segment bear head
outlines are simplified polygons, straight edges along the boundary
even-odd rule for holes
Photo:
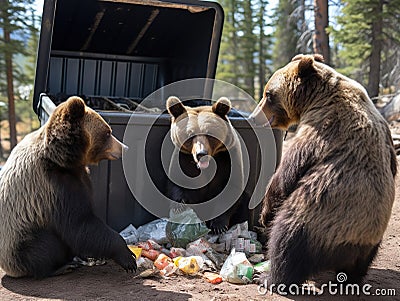
[[[52,114],[45,126],[45,143],[46,157],[57,165],[66,168],[96,164],[101,160],[105,159],[114,160],[120,158],[124,149],[128,148],[115,138],[110,127],[99,114],[92,109],[86,106],[84,102],[81,98],[74,96],[59,105]]]
[[[270,124],[271,127],[286,130],[292,125],[298,123],[302,114],[309,108],[312,103],[315,93],[317,93],[325,80],[328,80],[332,70],[323,63],[323,57],[319,55],[297,55],[292,59],[290,63],[275,72],[267,83],[263,93],[263,97],[255,110],[250,117],[254,119],[257,124]]]
[[[183,105],[178,97],[172,96],[168,98],[166,106],[168,111],[172,118],[171,125],[171,138],[175,146],[179,148],[181,152],[192,155],[195,162],[200,170],[208,167],[210,158],[221,152],[226,151],[235,146],[237,139],[231,125],[227,115],[231,109],[231,103],[229,99],[222,97],[215,103],[211,106],[188,107]]]

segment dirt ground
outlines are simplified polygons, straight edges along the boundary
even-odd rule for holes
[[[150,279],[139,279],[121,270],[121,268],[109,260],[105,266],[83,267],[69,274],[42,280],[22,279],[14,279],[5,275],[0,268],[0,301],[7,300],[164,300],[171,300],[175,301],[192,300],[206,301],[211,300],[336,300],[400,300],[400,176],[397,181],[397,194],[393,209],[392,216],[380,250],[364,282],[370,285],[366,290],[371,296],[363,294],[356,296],[333,295],[326,292],[321,296],[312,296],[313,291],[306,291],[304,295],[287,297],[268,293],[264,295],[259,293],[257,285],[253,284],[245,285],[236,285],[225,282],[217,285],[210,284],[200,277],[185,277],[181,276],[169,279],[154,278]],[[325,279],[317,279],[319,283],[326,283],[331,279],[335,278],[335,275],[325,275]],[[390,294],[393,296],[378,296],[378,294]]]

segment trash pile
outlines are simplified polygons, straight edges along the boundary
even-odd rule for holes
[[[218,235],[211,235],[204,222],[199,219],[194,211],[189,208],[177,213],[171,211],[170,217],[155,220],[136,229],[132,224],[119,233],[125,240],[128,246],[136,256],[138,269],[137,277],[143,277],[160,276],[166,278],[182,275],[195,276],[200,276],[210,283],[217,284],[223,281],[238,284],[251,283],[254,271],[261,272],[268,272],[270,268],[269,261],[265,261],[261,243],[257,239],[257,233],[249,231],[247,222],[235,225],[226,232]]]

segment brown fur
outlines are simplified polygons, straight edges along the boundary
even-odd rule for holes
[[[362,86],[356,82],[340,74],[310,55],[298,55],[289,64],[274,73],[266,85],[263,98],[253,114],[255,120],[270,120],[273,127],[285,130],[292,124],[298,124],[298,130],[271,181],[265,197],[260,221],[271,229],[269,247],[273,270],[272,281],[285,281],[289,273],[293,273],[293,281],[304,281],[312,274],[324,270],[344,270],[353,275],[355,279],[361,279],[373,258],[370,252],[375,254],[389,220],[395,192],[394,179],[397,170],[395,154],[389,128],[386,122],[376,109]],[[292,257],[304,255],[299,249],[298,239],[308,241],[307,246],[311,251],[304,256],[304,262],[312,261],[315,266],[310,270],[295,270],[299,263]],[[333,255],[338,249],[349,254],[347,259],[333,259]],[[276,266],[293,263],[286,271],[279,270]],[[353,248],[347,252],[346,245]]]
[[[111,127],[93,110],[85,105],[82,99],[78,97],[71,97],[67,103],[58,106],[44,129],[47,157],[61,166],[79,166],[96,164],[100,161],[105,159],[112,160],[119,158],[122,153],[122,146],[112,135]],[[60,147],[66,150],[63,152],[59,152]],[[80,151],[76,151],[79,146]]]
[[[220,212],[217,207],[224,207],[225,212],[214,218],[207,216],[200,216],[200,218],[208,219],[207,226],[215,233],[220,233],[236,223],[245,221],[248,217],[248,195],[244,192],[245,186],[245,174],[243,164],[241,143],[237,134],[227,117],[231,107],[230,101],[226,97],[221,98],[211,106],[190,107],[186,106],[176,97],[172,96],[168,98],[166,106],[171,116],[171,140],[176,147],[169,168],[170,180],[181,170],[187,176],[179,179],[185,178],[185,185],[180,185],[172,180],[168,182],[168,196],[177,203],[179,209],[181,203],[192,204],[197,204],[209,201],[216,198],[218,205],[209,205],[209,212]],[[212,158],[216,165],[216,173],[210,179],[208,165]],[[224,193],[224,189],[228,184],[229,179],[229,198]],[[231,200],[237,201],[232,205]]]
[[[176,96],[168,98],[166,106],[173,119],[171,134],[172,139],[175,145],[179,145],[183,153],[194,154],[195,142],[200,141],[205,144],[209,156],[216,156],[220,151],[225,151],[237,146],[238,138],[229,121],[226,117],[231,108],[231,102],[226,98],[222,97],[212,106],[206,106],[192,107],[184,106]],[[212,139],[205,139],[206,135],[211,135]],[[192,141],[190,138],[193,138],[197,141]],[[215,118],[216,115],[221,118]]]
[[[126,269],[132,269],[136,266],[130,251],[119,235],[94,216],[91,210],[92,190],[86,167],[87,164],[94,164],[103,159],[116,159],[121,156],[123,145],[111,135],[111,129],[97,113],[86,107],[82,99],[72,96],[68,101],[58,106],[46,124],[36,131],[26,136],[14,149],[0,173],[0,265],[7,274],[14,277],[31,276],[39,278],[49,276],[55,273],[57,269],[68,263],[74,255],[113,258]]]

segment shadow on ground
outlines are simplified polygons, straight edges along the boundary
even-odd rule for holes
[[[1,283],[4,288],[16,294],[28,297],[45,298],[51,298],[67,300],[95,300],[173,300],[180,301],[189,300],[192,296],[185,293],[171,291],[171,287],[164,290],[145,284],[145,280],[136,278],[131,274],[126,273],[118,266],[112,263],[109,263],[103,266],[89,267],[84,267],[65,275],[38,280],[27,278],[22,278],[16,279],[5,275],[1,280]]]

